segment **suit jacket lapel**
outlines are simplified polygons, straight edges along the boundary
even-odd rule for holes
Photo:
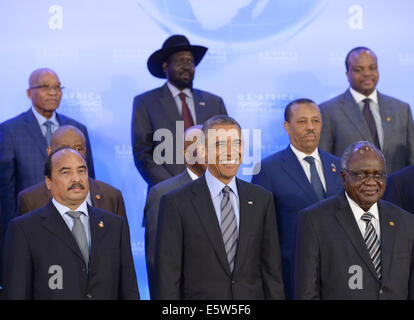
[[[42,211],[41,216],[43,218],[41,223],[47,230],[53,234],[67,245],[74,253],[78,255],[83,262],[83,257],[81,252],[72,233],[69,229],[66,223],[51,201],[47,204],[46,208]]]
[[[381,258],[382,274],[382,278],[386,277],[391,266],[391,262],[393,255],[393,251],[395,239],[396,235],[398,231],[399,225],[395,215],[394,215],[384,207],[384,203],[380,200],[378,203],[379,217],[380,226],[381,252]]]
[[[326,153],[321,150],[319,150],[319,152],[323,168],[324,175],[326,184],[326,196],[328,197],[335,194],[336,192],[336,181],[339,174],[339,172],[340,168],[337,168],[335,163],[331,161],[330,160]]]
[[[392,137],[394,119],[393,118],[395,114],[394,110],[395,110],[392,105],[392,102],[386,100],[388,99],[378,92],[377,93],[378,102],[380,113],[382,126],[383,128],[383,134],[384,136],[382,150],[384,154],[385,154],[388,149],[389,145],[389,142],[392,142],[393,140],[386,137]]]
[[[221,230],[215,211],[204,175],[200,179],[196,180],[192,188],[194,196],[192,199],[192,203],[194,208],[194,212],[198,215],[200,219],[213,248],[214,249],[219,260],[226,272],[230,275],[231,273],[222,237]]]
[[[285,171],[297,185],[301,189],[303,190],[304,194],[308,196],[312,203],[318,201],[318,199],[313,188],[312,187],[300,163],[296,156],[291,149],[289,145],[283,152],[283,162],[281,166]]]
[[[362,235],[355,219],[352,211],[344,194],[337,199],[337,205],[336,216],[339,222],[342,226],[354,247],[373,275],[379,282],[378,276],[373,263],[370,257],[365,243]]]
[[[348,89],[343,96],[344,100],[344,104],[342,110],[349,119],[351,124],[354,125],[364,139],[368,141],[373,142],[369,128],[365,120],[364,119],[359,107]]]
[[[196,122],[197,124],[202,123],[203,119],[208,119],[208,108],[207,104],[202,98],[202,96],[198,89],[193,89],[194,102],[194,106],[196,115]]]
[[[160,95],[160,103],[166,114],[167,114],[167,118],[171,120],[173,132],[173,134],[175,134],[176,122],[182,120],[182,119],[178,111],[176,103],[166,83],[160,90],[161,90]]]
[[[31,109],[29,109],[25,114],[25,123],[26,127],[29,132],[29,137],[30,135],[33,139],[34,143],[38,146],[45,159],[46,159],[47,155],[46,151],[47,147],[47,144],[40,127]]]
[[[248,184],[241,180],[237,179],[236,181],[238,190],[240,209],[239,237],[237,248],[237,251],[235,259],[234,270],[236,270],[239,265],[243,264],[243,260],[247,250],[248,246],[249,236],[249,229],[252,224],[252,219],[255,219],[254,204],[254,199],[252,199],[248,189]]]
[[[104,219],[102,215],[96,211],[96,209],[88,205],[89,220],[90,224],[91,242],[91,268],[93,268],[93,265],[96,259],[98,248],[106,232],[107,228]]]

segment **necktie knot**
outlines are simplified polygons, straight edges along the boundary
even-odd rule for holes
[[[308,162],[310,165],[314,165],[315,164],[315,160],[313,156],[308,156],[303,159]]]
[[[373,217],[373,215],[371,213],[367,212],[365,212],[361,217],[361,219],[367,223],[371,222],[371,221]]]
[[[180,92],[179,95],[180,98],[182,102],[184,102],[187,96],[184,92]]]
[[[367,98],[363,100],[364,104],[364,105],[368,105],[369,106],[371,99]]]
[[[82,214],[82,212],[78,211],[67,211],[66,214],[67,214],[73,218],[75,220],[80,219],[80,217]]]
[[[230,187],[226,185],[222,190],[224,196],[228,196],[231,190],[231,189]]]
[[[44,124],[47,129],[50,128],[51,128],[52,124],[53,124],[52,121],[48,120],[45,122],[44,123]]]

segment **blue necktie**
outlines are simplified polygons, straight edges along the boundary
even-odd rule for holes
[[[303,159],[306,161],[310,164],[311,182],[311,184],[317,196],[318,200],[323,200],[326,196],[325,191],[324,189],[321,181],[316,168],[315,161],[314,157],[310,156],[308,156]]]
[[[46,126],[46,130],[45,137],[47,145],[50,146],[51,142],[52,134],[52,129],[51,131],[52,125],[53,123],[49,120],[48,120],[43,124]]]

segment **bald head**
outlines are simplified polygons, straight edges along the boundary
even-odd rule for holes
[[[47,148],[47,153],[50,154],[56,150],[63,147],[68,147],[75,150],[81,154],[84,159],[86,159],[86,140],[84,134],[77,128],[71,125],[66,125],[58,128],[54,133],[51,140],[51,145]]]
[[[58,78],[58,77],[55,71],[49,68],[40,68],[35,70],[30,74],[29,79],[29,88],[33,87],[38,85],[39,82],[42,78],[44,76],[47,74],[53,75],[54,77]]]
[[[185,165],[193,172],[198,176],[204,173],[207,168],[205,159],[203,155],[204,149],[199,146],[204,145],[205,141],[203,131],[201,125],[196,125],[188,128],[184,133],[184,147]]]

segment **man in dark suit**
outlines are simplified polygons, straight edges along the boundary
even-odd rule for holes
[[[381,152],[369,142],[361,141],[350,145],[344,152],[341,171],[345,192],[329,198],[301,211],[298,223],[295,270],[295,299],[364,299],[381,300],[414,298],[414,216],[388,202],[381,200],[386,186],[385,161]]]
[[[134,265],[132,256],[128,226],[125,219],[103,210],[87,205],[86,200],[89,188],[88,182],[87,165],[83,157],[75,150],[65,147],[54,152],[47,158],[45,166],[46,184],[53,197],[49,203],[41,208],[12,220],[7,231],[4,248],[3,271],[3,298],[8,299],[138,299],[139,295]]]
[[[178,174],[185,170],[182,154],[174,154],[176,150],[182,150],[174,141],[183,141],[183,131],[194,124],[201,124],[214,115],[221,114],[227,114],[223,101],[220,97],[204,91],[193,88],[193,83],[195,68],[201,61],[208,48],[200,46],[191,45],[186,37],[182,35],[173,35],[164,42],[163,47],[155,52],[149,57],[147,65],[151,74],[159,78],[167,78],[167,83],[161,87],[144,93],[134,98],[131,131],[133,152],[135,164],[143,178],[147,182],[149,187]],[[160,137],[153,137],[158,129],[166,129],[169,135],[167,140],[162,142]],[[162,147],[167,154],[163,157]]]
[[[384,194],[384,199],[395,204],[396,205],[413,214],[414,214],[414,192],[412,186],[414,178],[414,165],[411,165],[396,172],[388,177],[386,190]]]
[[[387,173],[390,174],[406,166],[414,164],[414,126],[410,106],[406,103],[378,92],[376,88],[379,77],[378,73],[377,58],[373,51],[365,47],[358,47],[351,50],[348,54],[345,61],[350,88],[342,94],[320,105],[323,120],[323,124],[320,142],[320,148],[337,156],[341,156],[346,147],[355,141],[366,140],[374,144],[385,155]]]
[[[273,194],[276,211],[282,260],[282,268],[286,294],[287,298],[293,299],[294,251],[296,226],[299,211],[323,199],[339,192],[343,188],[339,172],[340,168],[340,159],[318,148],[319,141],[322,124],[321,115],[318,107],[311,99],[298,99],[289,103],[285,109],[285,121],[284,125],[290,140],[290,146],[264,159],[261,163],[261,171],[253,177],[252,182],[262,186]]]
[[[59,106],[62,94],[62,87],[58,77],[53,70],[42,68],[32,72],[29,79],[29,87],[26,92],[32,103],[32,107],[27,111],[0,124],[0,204],[2,208],[4,228],[7,228],[8,221],[15,216],[17,194],[21,191],[44,180],[44,163],[47,156],[46,149],[53,133],[59,126],[69,124],[78,128],[85,134],[88,151],[86,156],[90,176],[94,179],[94,169],[90,144],[86,127],[74,120],[57,113],[56,110]]]
[[[235,120],[227,116],[214,116],[203,124],[203,131],[206,138],[208,161],[208,170],[200,178],[163,196],[161,200],[156,244],[155,265],[155,299],[249,299],[283,299],[284,295],[278,234],[272,195],[261,187],[240,180],[235,177],[242,160],[243,145],[240,126]]]
[[[125,206],[121,191],[101,181],[89,178],[89,193],[87,197],[87,201],[89,205],[111,212],[126,218]],[[77,128],[70,125],[60,126],[54,133],[51,140],[51,144],[47,149],[48,156],[55,150],[64,146],[69,147],[77,151],[86,159],[87,149],[85,135]],[[52,197],[44,181],[19,192],[17,199],[17,214],[21,215],[39,208],[45,205],[50,201]]]
[[[179,187],[187,184],[196,179],[204,173],[207,167],[206,162],[198,147],[199,143],[204,143],[203,133],[201,124],[189,128],[185,131],[184,138],[184,156],[186,168],[182,173],[163,181],[150,188],[147,198],[144,210],[144,219],[143,224],[145,227],[145,254],[149,288],[151,297],[155,297],[154,274],[154,263],[155,245],[159,211],[160,200],[163,195]]]

